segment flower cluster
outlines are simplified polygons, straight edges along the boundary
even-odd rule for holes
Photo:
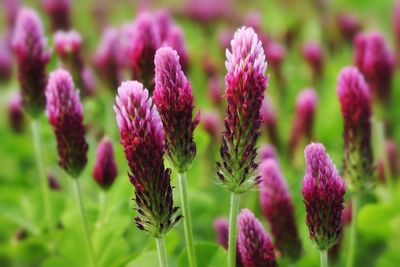
[[[27,9],[23,9],[19,12],[18,16],[12,44],[18,66],[18,77],[20,82],[20,86],[22,91],[23,105],[28,114],[33,117],[37,117],[43,112],[45,104],[45,97],[44,93],[47,81],[46,69],[46,65],[49,59],[49,54],[45,50],[46,41],[44,35],[43,27],[38,16],[33,10]]]
[[[273,105],[267,98],[265,98],[262,103],[260,110],[262,121],[262,122],[265,126],[268,135],[269,141],[277,147],[279,147],[279,140],[277,123],[278,119],[277,113],[274,106]]]
[[[314,84],[319,80],[320,80],[323,70],[324,66],[324,54],[322,48],[318,43],[313,42],[309,42],[304,44],[302,51],[304,59],[306,60],[310,67],[311,67],[313,80]]]
[[[253,29],[243,27],[236,32],[231,43],[231,50],[226,52],[227,59],[225,64],[228,72],[225,78],[226,84],[226,94],[228,105],[226,111],[225,125],[220,152],[222,161],[217,163],[217,173],[220,183],[230,191],[240,193],[245,192],[252,187],[258,182],[259,178],[256,173],[257,165],[254,161],[257,154],[255,144],[260,134],[261,118],[260,110],[264,96],[264,92],[267,86],[268,78],[265,74],[267,66],[262,45]]]
[[[238,248],[241,256],[242,262],[245,267],[259,267],[257,266],[273,267],[277,266],[275,256],[274,247],[270,238],[266,233],[262,225],[254,216],[248,209],[243,209],[240,213],[238,217]]]
[[[340,72],[337,87],[337,93],[340,102],[342,114],[344,121],[344,154],[342,176],[348,180],[348,184],[350,188],[356,191],[361,191],[372,187],[372,179],[374,170],[373,165],[373,157],[371,143],[371,102],[369,89],[362,75],[356,67],[346,67]]]
[[[383,37],[378,31],[365,34],[358,34],[354,41],[355,48],[354,57],[355,64],[364,76],[368,84],[374,98],[383,104],[387,104],[390,100],[392,82],[395,64],[394,57],[389,50]]]
[[[117,175],[117,168],[114,156],[114,151],[112,143],[108,138],[103,138],[100,142],[97,149],[96,154],[96,158],[94,168],[92,174],[94,179],[102,188],[107,189],[112,185]]]
[[[168,157],[180,173],[187,171],[196,153],[196,146],[193,137],[193,133],[200,120],[200,115],[199,111],[194,119],[193,112],[194,104],[191,86],[184,74],[179,63],[179,57],[173,49],[169,47],[164,47],[157,50],[155,58],[155,89],[153,97],[157,109],[162,121],[166,137],[166,144],[168,152]]]
[[[294,260],[300,257],[302,248],[297,228],[291,196],[287,185],[284,179],[277,161],[272,158],[263,161],[259,167],[259,173],[261,177],[260,190],[260,201],[263,214],[269,222],[271,226],[271,231],[274,238],[274,243],[284,256]]]
[[[47,101],[46,106],[46,111],[50,124],[52,125],[56,135],[59,160],[59,165],[65,170],[74,178],[78,178],[80,174],[86,165],[87,161],[87,157],[88,145],[85,140],[85,129],[83,125],[83,116],[82,105],[79,98],[79,91],[75,89],[71,75],[65,70],[60,69],[53,71],[50,75],[48,85],[45,92]]]
[[[129,175],[131,182],[135,188],[135,200],[137,204],[137,210],[139,214],[135,219],[136,224],[138,228],[147,232],[155,237],[160,237],[171,229],[183,217],[176,214],[178,208],[173,206],[172,189],[170,182],[171,169],[165,169],[163,161],[165,137],[162,124],[159,116],[147,90],[143,88],[143,85],[136,81],[128,81],[122,83],[118,90],[118,94],[116,98],[116,103],[114,107],[120,132],[121,145],[123,145],[126,158],[131,171]]]
[[[306,212],[306,222],[309,229],[310,236],[320,250],[327,250],[337,243],[342,231],[342,217],[345,189],[345,184],[339,175],[335,167],[322,144],[318,143],[312,143],[306,147],[305,152],[306,167],[302,191]]]

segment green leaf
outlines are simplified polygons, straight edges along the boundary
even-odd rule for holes
[[[198,266],[207,267],[215,267],[224,266],[226,263],[226,251],[220,246],[214,243],[206,242],[202,242],[195,245],[197,264]],[[187,250],[186,252],[186,248],[178,257],[178,262],[177,267],[187,267],[188,265]]]

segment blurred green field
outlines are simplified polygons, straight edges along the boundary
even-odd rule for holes
[[[31,133],[28,119],[23,134],[16,134],[11,131],[7,119],[7,101],[12,93],[18,90],[18,82],[15,77],[9,84],[0,84],[0,266],[41,266],[46,267],[89,266],[70,179],[57,165],[56,143],[53,132],[44,115],[40,118],[45,166],[56,175],[62,187],[62,191],[52,191],[51,196],[54,219],[60,222],[61,228],[54,233],[41,233],[45,223],[39,183],[36,171]],[[112,138],[118,165],[118,178],[106,195],[105,213],[102,213],[101,190],[91,176],[96,149],[99,139],[94,131],[89,131],[86,136],[89,145],[88,164],[81,178],[85,203],[99,265],[104,267],[131,266],[158,267],[155,243],[153,239],[137,229],[133,222],[134,213],[133,189],[127,175],[128,167],[117,135]],[[266,95],[277,108],[280,139],[287,142],[292,126],[296,97],[299,91],[310,86],[311,74],[300,53],[302,41],[321,39],[318,15],[309,1],[279,0],[251,1],[235,1],[236,9],[241,13],[256,10],[262,13],[264,30],[274,36],[278,36],[288,27],[300,21],[301,28],[299,40],[289,52],[283,67],[287,85],[287,94],[284,102],[278,102],[279,91],[275,77],[271,75]],[[225,266],[225,251],[217,245],[213,225],[214,218],[229,215],[229,193],[215,184],[215,162],[219,157],[218,147],[202,128],[198,127],[194,134],[198,153],[188,174],[188,184],[195,241],[201,248],[199,267],[214,267]],[[370,194],[363,196],[363,205],[358,214],[356,267],[400,267],[400,184],[397,178],[392,193],[386,184],[378,184]],[[352,46],[343,44],[334,54],[327,55],[323,79],[317,88],[319,100],[316,116],[315,131],[316,140],[324,144],[340,171],[342,156],[342,119],[336,92],[336,80],[341,67],[352,64]],[[219,112],[207,96],[207,78],[201,66],[203,55],[209,55],[218,63],[221,81],[225,76],[224,60],[225,56],[218,45],[217,30],[226,26],[220,22],[207,33],[200,25],[185,18],[178,18],[177,23],[183,28],[191,62],[188,78],[194,91],[196,110]],[[305,220],[305,212],[301,194],[301,181],[304,175],[303,142],[297,152],[293,163],[285,151],[279,151],[279,158],[293,197],[297,221],[305,253],[297,263],[290,263],[280,260],[279,266],[319,267],[319,254],[309,238]],[[110,24],[118,26],[125,22],[133,20],[136,15],[133,1],[121,0],[110,2],[106,1],[74,0],[72,26],[82,34],[85,45],[85,58],[90,60],[102,33],[95,26],[91,13],[94,4],[103,3],[108,7]],[[392,8],[393,2],[388,0],[331,0],[332,10],[350,10],[359,16],[366,29],[378,29],[383,32],[393,51]],[[103,93],[107,90],[98,78],[96,88],[100,94],[84,101],[85,123],[101,129],[111,111],[111,95]],[[170,266],[185,267],[183,224],[181,223],[165,236]],[[400,144],[400,76],[397,69],[393,85],[392,104],[389,108],[390,119],[394,122],[393,139]],[[253,211],[268,231],[268,222],[261,216],[257,189],[253,190],[242,197],[241,207],[246,207]],[[348,232],[346,227],[339,259],[331,266],[345,266]],[[154,1],[154,7],[181,6],[177,1]],[[41,12],[40,3],[26,0],[26,4]],[[42,13],[41,17],[46,26],[46,32],[51,43],[47,17]],[[24,240],[17,240],[16,235],[22,232],[28,234]],[[259,141],[259,145],[267,143],[267,138],[264,132]],[[54,57],[48,67],[50,72],[57,65]],[[179,207],[179,196],[176,188],[174,198]],[[117,123],[112,121],[111,126],[117,134]],[[171,183],[176,184],[176,172]]]

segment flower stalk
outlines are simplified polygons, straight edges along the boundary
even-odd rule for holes
[[[229,223],[229,227],[228,248],[228,267],[235,267],[236,265],[236,255],[237,251],[236,251],[237,229],[237,218],[239,211],[240,198],[240,194],[234,193],[236,192],[231,192],[230,208]]]

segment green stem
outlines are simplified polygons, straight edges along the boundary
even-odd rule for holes
[[[237,218],[239,210],[240,196],[239,194],[232,192],[231,195],[230,206],[229,227],[228,251],[228,267],[235,267],[236,265],[236,250],[237,228]]]
[[[159,266],[162,267],[168,267],[166,251],[165,246],[165,242],[163,237],[155,238],[157,247],[159,262]]]
[[[321,251],[320,252],[320,266],[323,267],[328,267],[328,255],[327,250],[323,250]]]
[[[36,162],[40,183],[44,207],[45,215],[47,226],[49,231],[52,231],[53,225],[52,221],[52,217],[50,197],[50,190],[48,184],[47,176],[45,173],[42,155],[42,150],[40,132],[40,127],[38,119],[32,119],[31,124],[32,132],[34,145]]]
[[[89,260],[92,267],[96,267],[96,265],[93,247],[90,234],[89,235],[89,230],[86,217],[82,199],[82,195],[80,186],[79,179],[75,178],[73,178],[74,182],[74,186],[77,204],[78,204],[79,208],[81,223],[83,228],[85,239],[86,244],[89,256]]]
[[[191,217],[189,208],[189,204],[187,188],[186,177],[186,173],[178,173],[179,186],[180,192],[181,202],[183,213],[183,219],[185,236],[187,249],[188,254],[189,266],[193,267],[197,267],[196,256],[194,245],[192,228]]]
[[[357,218],[357,214],[358,196],[356,193],[353,197],[352,202],[352,218],[350,228],[349,249],[348,247],[347,267],[353,267],[354,263],[354,259],[356,242],[356,232]]]

